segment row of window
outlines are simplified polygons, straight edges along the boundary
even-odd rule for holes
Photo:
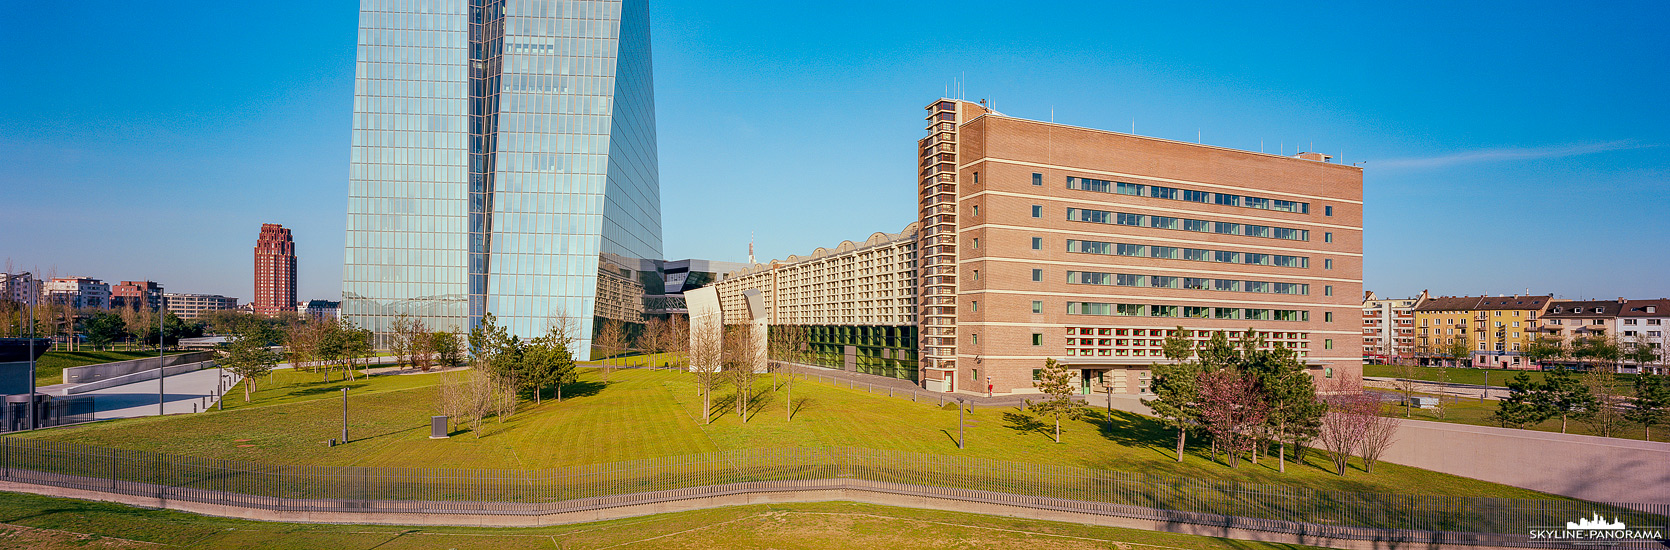
[[[1308,268],[1308,257],[1214,250],[1076,240],[1068,239],[1067,244],[1068,252],[1090,254],[1145,257],[1253,265],[1265,265],[1281,267]],[[1034,249],[1041,248],[1041,239],[1034,238]]]
[[[1300,310],[1278,310],[1251,308],[1231,308],[1196,306],[1124,304],[1085,302],[1067,302],[1067,313],[1073,315],[1132,316],[1228,319],[1292,321],[1309,321],[1308,311]]]
[[[1178,230],[1302,241],[1309,241],[1309,230],[1190,219],[1073,208],[1067,208],[1067,219],[1072,221]],[[1041,207],[1033,206],[1034,217],[1041,217]]]
[[[1197,290],[1305,295],[1309,294],[1309,284],[1186,277],[1091,272],[1067,271],[1068,284],[1165,288]]]
[[[1303,202],[1220,193],[1086,178],[1079,178],[1068,176],[1066,181],[1069,189],[1137,196],[1260,209],[1305,214],[1309,213],[1309,203]]]

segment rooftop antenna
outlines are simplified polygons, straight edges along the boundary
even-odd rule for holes
[[[1259,149],[1260,153],[1264,153],[1264,140],[1260,139],[1260,144]]]
[[[1132,124],[1131,128],[1132,126],[1131,134],[1135,135],[1136,133],[1136,123],[1134,118],[1133,117]]]
[[[749,247],[748,250],[749,264],[751,265],[755,264],[754,243],[754,233],[751,231]]]
[[[1055,121],[1055,116],[1054,109],[1053,105],[1052,105],[1050,113],[1050,120],[1053,124]]]
[[[1203,143],[1202,138],[1202,131],[1199,129],[1197,129],[1197,144]]]

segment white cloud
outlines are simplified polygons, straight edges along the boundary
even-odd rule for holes
[[[1531,160],[1574,156],[1613,151],[1654,147],[1656,145],[1641,145],[1628,140],[1574,145],[1521,148],[1506,148],[1474,150],[1429,157],[1393,159],[1372,162],[1371,166],[1378,169],[1391,168],[1411,168],[1415,169],[1440,168],[1466,164],[1522,160]]]

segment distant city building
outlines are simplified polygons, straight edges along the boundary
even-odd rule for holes
[[[1661,358],[1666,348],[1665,325],[1670,322],[1670,299],[1631,300],[1619,298],[1615,300],[1553,300],[1544,318],[1540,333],[1563,344],[1569,349],[1584,341],[1604,340],[1617,344],[1622,351],[1641,346],[1656,350]],[[1567,356],[1544,361],[1544,365],[1563,365],[1580,368],[1589,368],[1595,366],[1597,359]],[[1651,372],[1662,370],[1665,366],[1661,360],[1644,365],[1623,361],[1626,372],[1635,372],[1643,366]]]
[[[110,286],[100,280],[86,277],[61,277],[45,282],[44,289],[46,298],[54,303],[68,305],[75,308],[106,309],[110,308]]]
[[[1521,296],[1454,296],[1427,297],[1415,310],[1417,326],[1416,352],[1422,363],[1431,364],[1442,362],[1454,364],[1451,346],[1462,344],[1472,353],[1465,360],[1475,367],[1500,368],[1537,368],[1522,356],[1523,348],[1536,338],[1543,313],[1551,306],[1552,296],[1525,295]]]
[[[1052,358],[1075,371],[1078,391],[1147,394],[1165,337],[1177,335],[1199,342],[1221,332],[1230,339],[1254,338],[1266,349],[1287,348],[1319,379],[1357,380],[1362,362],[1362,171],[1315,152],[1288,157],[1008,117],[975,103],[944,98],[927,106],[928,136],[918,141],[917,221],[899,234],[877,234],[863,244],[848,243],[810,259],[751,267],[718,284],[727,324],[743,298],[757,292],[774,325],[802,323],[831,331],[819,353],[840,353],[842,365],[869,363],[880,373],[916,380],[929,390],[978,394],[1035,393],[1033,374]]]
[[[167,310],[183,319],[198,319],[205,311],[233,310],[238,308],[238,298],[219,295],[174,293],[167,293],[163,295]]]
[[[1661,298],[1644,300],[1623,300],[1618,321],[1619,338],[1625,348],[1646,347],[1654,350],[1657,356],[1655,360],[1646,364],[1625,362],[1637,372],[1646,372],[1656,374],[1666,374],[1670,369],[1670,334],[1666,334],[1666,330],[1670,325],[1670,299]]]
[[[1363,360],[1390,364],[1402,359],[1414,357],[1416,345],[1415,330],[1416,318],[1414,310],[1426,297],[1426,291],[1414,298],[1380,299],[1373,291],[1367,291],[1363,304]]]
[[[347,210],[343,317],[386,338],[397,315],[408,314],[437,330],[468,330],[489,312],[512,334],[527,339],[545,334],[555,316],[573,317],[579,326],[576,356],[587,357],[596,319],[641,316],[642,304],[628,278],[647,290],[661,285],[659,273],[605,256],[659,261],[663,252],[648,10],[645,0],[473,3],[461,0],[416,3],[365,2],[361,9]],[[638,276],[618,276],[622,266]]]
[[[162,306],[163,300],[163,287],[158,283],[150,281],[123,281],[119,284],[111,287],[111,295],[110,302],[112,308],[119,308],[156,310]]]
[[[37,304],[42,294],[42,282],[27,271],[20,273],[8,273],[0,274],[0,299],[25,304]]]
[[[340,318],[341,301],[317,300],[310,300],[305,302],[298,302],[296,310],[299,315],[309,318],[319,320],[329,320],[333,321]]]
[[[257,314],[271,317],[292,309],[296,301],[296,262],[295,247],[290,230],[278,224],[263,224],[254,251],[254,296],[252,303]]]

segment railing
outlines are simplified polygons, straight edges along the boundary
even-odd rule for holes
[[[1467,544],[1555,546],[1528,538],[1531,527],[1559,525],[1597,512],[1631,526],[1664,526],[1670,505],[1624,505],[1555,500],[1376,494],[1214,480],[858,448],[751,449],[539,470],[264,465],[240,460],[199,458],[12,437],[0,440],[0,480],[22,483],[269,510],[325,512],[528,515],[587,510],[742,493],[840,489],[873,491],[1061,511],[1340,538]]]

